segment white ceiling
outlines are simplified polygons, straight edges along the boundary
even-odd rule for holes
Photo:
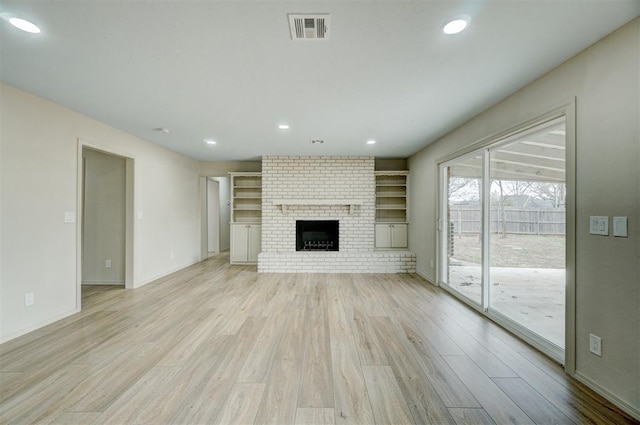
[[[409,156],[639,15],[640,0],[596,0],[338,1],[118,1],[112,0],[0,1],[0,10],[31,20],[43,30],[38,36],[26,33],[0,21],[0,78],[6,83],[45,98],[137,136],[202,161],[254,159],[263,155],[374,155],[378,157],[401,158]],[[287,13],[331,13],[330,41],[306,42],[290,40]],[[445,36],[440,29],[447,20],[464,13],[473,19],[467,31],[454,36]],[[290,131],[277,130],[280,122],[290,123]],[[207,137],[219,142],[213,148],[203,143]],[[170,135],[152,131],[160,126],[171,130]],[[311,139],[324,139],[323,145],[311,145]],[[364,144],[370,137],[378,141],[374,146]]]

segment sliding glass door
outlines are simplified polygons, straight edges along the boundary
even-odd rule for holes
[[[566,175],[565,121],[563,116],[509,137],[466,155],[441,164],[440,256],[441,260],[440,284],[496,320],[532,340],[538,341],[552,353],[563,353],[565,341],[566,235]]]
[[[482,198],[482,185],[483,157],[481,152],[451,161],[444,169],[445,175],[445,215],[447,219],[444,223],[445,228],[441,229],[445,238],[444,243],[446,247],[444,258],[446,262],[446,275],[443,280],[451,288],[474,304],[481,305],[482,301],[482,241],[480,237],[482,225],[480,210]]]

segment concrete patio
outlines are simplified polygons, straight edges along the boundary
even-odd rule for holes
[[[564,348],[565,302],[565,269],[535,268],[491,267],[490,274],[490,304],[492,309],[537,333],[559,347]],[[465,265],[450,265],[449,286],[469,298],[479,303],[481,299],[481,269],[479,265]]]

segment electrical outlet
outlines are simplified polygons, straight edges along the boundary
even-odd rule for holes
[[[34,304],[34,293],[32,292],[28,292],[30,293],[25,293],[24,302],[26,307],[31,306]]]
[[[589,348],[590,352],[596,355],[601,357],[602,355],[601,348],[602,350],[602,339],[596,335],[590,334],[589,337]]]
[[[105,267],[107,268],[111,268],[112,266],[111,260],[110,259],[106,259],[105,262]]]

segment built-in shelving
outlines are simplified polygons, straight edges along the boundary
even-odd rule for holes
[[[262,180],[261,173],[230,173],[232,194],[231,199],[230,248],[230,263],[235,264],[256,264],[261,248],[262,189]]]
[[[408,221],[407,210],[407,203],[408,173],[405,171],[390,171],[386,172],[376,172],[376,223],[405,223]]]
[[[403,248],[407,248],[408,216],[408,171],[381,171],[375,173],[376,183],[376,187],[375,222],[376,248],[380,249]]]
[[[231,206],[231,223],[261,223],[262,197],[262,182],[261,173],[230,173],[232,189]]]

